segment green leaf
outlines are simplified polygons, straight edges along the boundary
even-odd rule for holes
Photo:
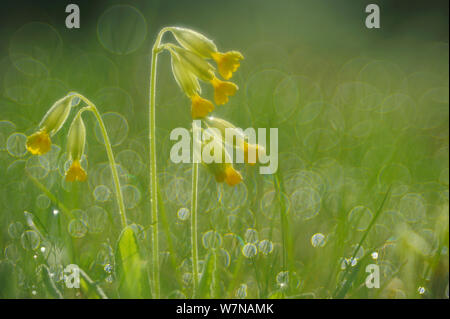
[[[63,296],[57,287],[52,278],[50,274],[50,272],[47,266],[46,265],[42,265],[41,271],[42,279],[46,288],[47,292],[54,298],[61,299],[63,299]]]
[[[116,255],[117,275],[119,283],[119,296],[122,298],[150,298],[150,289],[148,276],[145,263],[140,253],[138,242],[133,227],[127,226],[122,232],[119,238],[116,249]]]
[[[80,270],[80,287],[85,297],[91,299],[108,299],[108,298],[100,286],[95,282],[81,269]]]
[[[210,298],[211,296],[211,285],[213,281],[214,274],[216,267],[216,255],[215,251],[211,251],[208,255],[205,261],[204,269],[200,280],[197,296],[199,298]]]

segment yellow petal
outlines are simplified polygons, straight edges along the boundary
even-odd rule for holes
[[[195,95],[191,97],[192,103],[191,109],[192,117],[193,119],[202,118],[206,116],[211,112],[214,110],[214,106],[210,101],[200,97],[199,95]]]
[[[81,166],[79,160],[74,160],[66,173],[66,181],[72,182],[77,181],[85,181],[87,178],[87,174]]]
[[[234,186],[238,184],[243,180],[241,174],[237,171],[230,165],[225,168],[225,182],[230,186]]]
[[[219,72],[222,77],[227,80],[231,78],[233,73],[238,69],[240,65],[240,60],[244,59],[241,53],[236,51],[228,51],[230,52],[223,53],[217,52],[212,54],[212,57],[217,64]]]
[[[236,92],[238,88],[237,85],[231,82],[222,81],[214,77],[211,81],[212,86],[213,84],[214,90],[214,99],[216,104],[218,105],[222,105],[228,102],[228,96],[233,96]]]
[[[29,152],[34,155],[41,155],[47,153],[51,148],[51,142],[49,134],[45,131],[39,131],[27,137],[26,147]]]

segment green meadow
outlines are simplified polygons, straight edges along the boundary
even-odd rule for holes
[[[315,298],[449,298],[449,59],[447,8],[396,7],[388,1],[380,1],[381,29],[366,29],[365,1],[229,1],[97,1],[93,4],[80,3],[81,29],[66,29],[64,6],[43,1],[40,9],[36,2],[32,13],[21,14],[20,8],[13,8],[0,28],[0,298]],[[217,182],[205,165],[198,167],[197,221],[198,279],[195,283],[192,255],[192,164],[172,163],[170,132],[177,127],[192,129],[191,103],[173,78],[170,55],[166,52],[159,53],[156,89],[156,148],[150,155],[149,138],[149,98],[151,49],[159,31],[166,26],[189,27],[213,40],[221,51],[238,50],[244,57],[231,80],[240,88],[227,104],[217,105],[211,114],[242,128],[278,128],[278,170],[274,175],[259,174],[259,165],[233,164],[244,180],[235,186]],[[80,162],[88,174],[85,182],[69,182],[64,177],[70,165],[68,145],[69,126],[76,112],[70,114],[66,124],[53,137],[50,152],[33,156],[26,148],[27,137],[38,130],[41,119],[55,102],[74,90],[95,103],[105,125],[115,159],[128,226],[124,227],[116,199],[117,191],[101,128],[93,114],[82,114],[86,130],[86,146]],[[80,288],[69,288],[64,276],[67,265],[79,266]],[[156,156],[158,192],[152,195],[149,185],[152,154]],[[370,288],[365,282],[376,264],[379,286]],[[213,101],[213,89],[203,82],[202,96]],[[159,295],[155,293],[155,253],[158,258]],[[151,196],[157,197],[157,225],[152,217]],[[158,250],[154,250],[154,229],[158,229]],[[166,34],[164,41],[176,43],[172,34]]]

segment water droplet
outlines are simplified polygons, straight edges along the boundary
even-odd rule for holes
[[[288,286],[289,282],[289,272],[287,271],[282,271],[278,273],[276,277],[277,284],[281,287],[279,288],[284,288]]]
[[[247,296],[247,285],[245,284],[241,284],[237,290],[236,289],[236,294],[235,294],[237,298],[241,299],[245,299]]]
[[[262,254],[267,255],[271,254],[273,251],[273,243],[269,240],[263,240],[259,242],[258,247],[259,250]]]
[[[85,236],[88,230],[86,224],[82,221],[78,219],[72,219],[69,224],[68,226],[68,230],[70,235],[75,238],[81,238]]]
[[[110,189],[107,186],[103,185],[99,185],[95,187],[93,194],[96,201],[101,202],[105,202],[109,200],[111,193]]]
[[[313,247],[318,248],[323,247],[326,243],[326,236],[321,233],[315,233],[311,238],[311,243]]]
[[[250,228],[246,230],[244,237],[245,242],[248,243],[256,244],[258,241],[258,231],[254,229]]]
[[[13,222],[9,225],[8,230],[8,232],[11,238],[14,239],[18,239],[21,235],[24,229],[24,227],[22,223],[17,221],[18,222]]]
[[[213,248],[217,248],[221,247],[222,243],[222,239],[221,235],[217,232],[213,230],[210,230],[204,234],[202,240],[203,246],[207,249]]]
[[[86,226],[87,226],[90,233],[101,233],[104,229],[106,225],[107,217],[107,213],[102,207],[98,206],[93,206],[88,208],[86,212],[87,218],[87,222]]]
[[[111,264],[105,264],[104,269],[105,272],[110,273],[111,273],[113,268],[112,268]]]
[[[26,153],[27,152],[26,147],[26,142],[27,138],[24,134],[20,133],[13,133],[8,137],[6,145],[7,150],[9,154],[15,157],[23,157]]]
[[[258,251],[256,245],[250,243],[246,243],[242,249],[242,251],[243,255],[247,258],[252,258],[256,257]]]
[[[421,295],[423,295],[426,291],[427,290],[423,287],[419,287],[418,289],[418,293]]]
[[[190,218],[190,213],[189,209],[182,207],[177,212],[177,216],[180,220],[185,221]]]
[[[372,259],[377,260],[378,258],[378,253],[377,252],[373,252],[371,255]]]
[[[21,237],[21,243],[24,249],[29,250],[33,250],[37,249],[40,243],[40,239],[38,234],[34,231],[32,230],[28,230],[23,233]]]
[[[366,231],[372,219],[372,213],[370,209],[366,207],[362,206],[355,206],[350,212],[348,216],[348,219],[351,224],[359,231]]]

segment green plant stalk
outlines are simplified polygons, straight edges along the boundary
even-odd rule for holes
[[[191,236],[192,258],[193,285],[193,298],[197,297],[196,296],[198,285],[198,256],[197,227],[197,210],[198,188],[198,164],[193,160],[192,177],[192,188],[191,211]]]
[[[89,106],[80,110],[80,112],[87,110],[91,111],[95,116],[100,128],[101,133],[103,137],[111,171],[112,173],[116,194],[117,203],[118,205],[121,218],[122,228],[126,227],[127,225],[126,213],[125,208],[122,191],[120,184],[119,178],[112,148],[107,131],[102,118],[96,107],[90,100],[86,98],[82,95],[77,93],[73,93],[73,95],[78,97],[86,103]]]
[[[153,298],[158,299],[160,298],[160,282],[159,259],[158,215],[157,188],[156,141],[156,91],[157,57],[161,50],[160,45],[163,34],[169,29],[163,28],[159,33],[152,49],[150,82],[149,103],[149,121],[150,165],[150,198],[152,222],[152,270],[153,292]]]

